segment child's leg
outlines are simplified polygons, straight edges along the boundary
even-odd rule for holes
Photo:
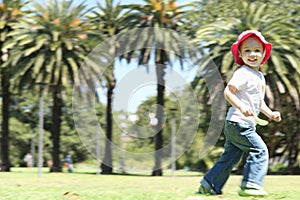
[[[238,124],[236,125],[240,130],[240,134],[235,139],[231,137],[231,142],[237,147],[248,154],[247,160],[244,169],[243,173],[244,175],[241,187],[244,188],[250,188],[261,189],[263,184],[262,184],[264,176],[267,174],[268,166],[268,150],[266,145],[260,136],[256,132],[255,127],[247,127],[243,125]]]
[[[228,179],[233,167],[237,164],[243,154],[243,151],[234,145],[231,141],[235,141],[237,136],[239,135],[239,128],[234,123],[226,122],[225,126],[224,131],[226,138],[225,150],[221,157],[220,158],[204,177],[202,181],[200,182],[202,186],[203,186],[212,194],[221,194],[222,192],[221,190]]]
[[[244,167],[243,175],[244,175],[241,187],[244,188],[249,188],[262,189],[263,183],[263,179],[267,173],[268,167],[268,150],[266,145],[259,135],[257,133],[249,135],[249,141],[251,142],[252,146],[247,158],[246,163]]]
[[[224,185],[228,179],[231,173],[232,169],[237,163],[240,159],[243,153],[242,151],[233,145],[229,142],[226,142],[225,146],[225,150],[221,157],[220,158],[208,172],[200,183],[204,187],[212,194],[222,194],[222,189]]]

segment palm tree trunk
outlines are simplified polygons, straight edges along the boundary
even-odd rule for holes
[[[1,152],[2,162],[0,162],[1,166],[1,167],[0,171],[4,171],[9,172],[10,170],[9,150],[9,100],[10,96],[9,87],[10,86],[8,78],[4,70],[2,69],[1,77],[2,95],[2,127],[1,147]]]
[[[60,90],[57,87],[53,93],[53,99],[52,118],[52,126],[51,133],[53,145],[52,155],[53,161],[53,165],[50,170],[50,172],[62,172],[62,169],[60,165],[60,161],[59,157],[60,153],[60,131],[61,123],[62,107],[62,99]]]
[[[110,84],[108,88],[107,97],[107,106],[106,119],[107,123],[106,130],[105,151],[105,153],[103,161],[101,166],[102,172],[100,173],[105,174],[112,174],[113,170],[112,169],[112,151],[111,147],[112,135],[113,126],[112,119],[112,106],[113,92],[115,85],[115,81],[112,81],[114,82]]]
[[[160,51],[160,58],[156,66],[157,84],[157,111],[157,116],[158,122],[156,127],[155,146],[155,165],[152,174],[152,176],[161,176],[163,175],[161,162],[162,158],[162,153],[163,139],[163,135],[164,107],[164,100],[165,82],[164,77],[165,75],[165,71],[166,67],[164,62],[165,58],[165,53],[162,49],[162,51]]]

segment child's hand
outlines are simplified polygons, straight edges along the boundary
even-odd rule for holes
[[[240,106],[240,110],[243,115],[247,117],[250,116],[254,116],[254,114],[250,108],[246,106],[242,106],[241,108]]]
[[[276,122],[280,122],[281,120],[281,116],[280,112],[276,111],[273,111],[271,117],[271,119],[275,121]]]

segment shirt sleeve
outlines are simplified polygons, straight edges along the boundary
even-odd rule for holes
[[[228,85],[232,85],[233,86],[238,90],[243,90],[247,85],[247,79],[244,75],[243,77],[242,69],[239,69],[235,71],[232,77],[228,83]]]

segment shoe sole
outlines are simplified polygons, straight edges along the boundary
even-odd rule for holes
[[[249,189],[244,189],[246,190],[241,190],[237,193],[241,196],[252,196],[261,197],[266,196],[269,194],[266,192],[261,190]]]

